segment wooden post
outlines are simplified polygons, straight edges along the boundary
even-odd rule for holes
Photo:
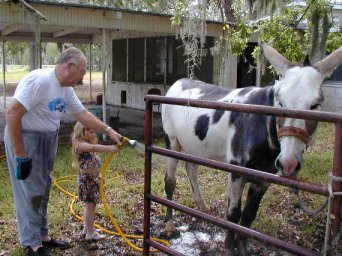
[[[102,86],[102,102],[103,118],[103,122],[107,123],[106,122],[106,78],[107,64],[106,60],[107,52],[107,46],[106,33],[106,29],[101,29],[102,39]],[[103,134],[103,140],[106,140],[106,136],[107,135]]]
[[[144,41],[144,83],[146,83],[147,77],[147,39],[145,36]]]
[[[89,88],[90,98],[90,102],[92,102],[92,43],[90,43],[89,46],[90,47],[89,50]]]
[[[35,20],[35,24],[36,28],[35,33],[35,61],[34,65],[35,69],[42,68],[41,44],[41,28],[40,17],[38,16],[34,16]]]
[[[6,69],[5,56],[5,41],[2,41],[2,64],[3,80],[3,107],[5,110],[6,106],[6,77],[5,73]]]

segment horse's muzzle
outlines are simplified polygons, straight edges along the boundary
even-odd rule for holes
[[[275,161],[275,166],[276,168],[281,174],[282,175],[287,177],[296,176],[301,168],[301,161],[295,158],[289,159],[281,159],[281,158],[280,154]]]

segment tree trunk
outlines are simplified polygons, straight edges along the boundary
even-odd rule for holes
[[[326,48],[326,43],[329,31],[329,22],[327,13],[323,16],[322,21],[321,21],[319,16],[317,12],[315,11],[312,16],[310,21],[312,25],[311,39],[310,60],[311,63],[315,63],[323,58],[325,54]],[[320,25],[321,22],[321,27]]]
[[[224,0],[223,7],[225,15],[227,22],[227,23],[234,24],[236,23],[236,20],[233,14],[233,11],[232,6],[233,0]]]

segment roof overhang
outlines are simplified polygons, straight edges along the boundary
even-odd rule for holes
[[[113,38],[125,38],[155,36],[174,35],[178,32],[171,25],[171,16],[145,12],[134,11],[123,9],[76,4],[58,3],[39,1],[26,1],[31,9],[26,6],[20,1],[13,3],[13,1],[2,1],[0,4],[0,40],[5,41],[23,41],[30,42],[35,40],[35,33],[38,25],[41,32],[42,42],[73,43],[98,43],[101,38],[101,30],[105,29],[110,33]],[[217,37],[222,34],[222,28],[224,24],[216,22],[207,22],[207,35]]]

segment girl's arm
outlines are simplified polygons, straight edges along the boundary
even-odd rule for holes
[[[109,145],[93,144],[85,142],[79,142],[78,145],[78,151],[83,152],[118,152],[119,149],[115,146],[113,145]]]

